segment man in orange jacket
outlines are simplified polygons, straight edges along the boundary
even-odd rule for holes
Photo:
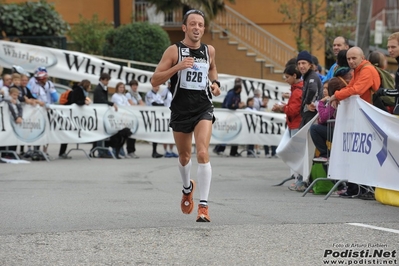
[[[333,96],[330,99],[331,105],[336,108],[338,101],[345,99],[353,95],[360,95],[361,99],[369,103],[373,102],[372,101],[372,94],[370,90],[376,91],[379,89],[381,82],[380,76],[375,68],[370,62],[366,60],[363,51],[358,47],[351,47],[347,52],[347,59],[349,67],[354,70],[353,76],[351,80],[348,85],[340,90],[335,92]],[[340,194],[340,197],[345,197],[352,198],[357,195],[361,194],[361,189],[358,184],[348,182],[347,185],[347,189],[345,193]]]
[[[354,70],[353,77],[347,86],[336,92],[334,94],[330,99],[332,106],[336,108],[338,102],[349,97],[353,95],[360,95],[360,98],[364,100],[369,103],[371,103],[372,93],[371,95],[370,89],[376,91],[379,89],[381,82],[380,76],[375,68],[370,62],[366,60],[363,52],[361,48],[357,47],[353,47],[348,50],[347,54],[347,58],[348,62],[350,68]]]

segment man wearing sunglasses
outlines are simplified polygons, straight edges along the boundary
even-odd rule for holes
[[[185,34],[184,39],[166,49],[155,71],[151,81],[153,87],[166,83],[170,78],[171,84],[170,90],[173,96],[170,108],[171,112],[170,126],[173,130],[173,134],[179,155],[178,166],[183,183],[183,194],[181,204],[182,213],[189,214],[194,210],[193,194],[197,184],[190,178],[191,164],[192,135],[194,137],[197,153],[198,170],[197,174],[200,198],[196,222],[210,222],[208,211],[208,197],[210,188],[212,173],[208,150],[212,131],[212,124],[215,119],[213,113],[214,108],[211,97],[220,95],[220,87],[215,60],[215,50],[213,46],[200,43],[205,29],[205,17],[202,11],[196,10],[190,10],[184,15],[182,29]]]

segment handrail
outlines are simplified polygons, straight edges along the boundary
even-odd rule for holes
[[[275,66],[275,68],[279,68],[283,69],[287,61],[297,55],[296,50],[248,19],[237,12],[229,6],[225,6],[226,12],[220,14],[211,22],[212,26],[227,33],[230,38],[232,38],[246,46],[259,56]]]
[[[296,50],[247,18],[242,15],[226,4],[224,12],[217,15],[215,19],[211,23],[211,29],[213,28],[228,34],[229,38],[233,39],[244,46],[252,52],[255,53],[258,59],[263,59],[269,65],[277,69],[283,70],[286,62],[297,55]],[[164,14],[162,21],[158,21],[153,23],[159,23],[163,26],[181,26],[182,16],[182,10],[178,10]],[[134,21],[151,21],[147,13],[150,4],[147,2],[137,2],[135,5]]]
[[[92,55],[98,58],[110,61],[125,63],[128,65],[126,66],[130,68],[132,64],[147,66],[153,67],[156,68],[157,66],[157,64],[143,62],[137,61],[132,60],[124,59],[109,57],[98,55]]]

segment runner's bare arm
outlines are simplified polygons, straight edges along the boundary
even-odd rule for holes
[[[194,63],[194,59],[191,57],[184,58],[182,61],[177,64],[178,58],[178,53],[176,45],[172,45],[167,48],[164,53],[155,71],[153,77],[152,75],[151,83],[153,87],[161,85],[165,83],[176,73],[181,70],[192,67]]]
[[[210,57],[210,65],[208,77],[211,82],[218,79],[218,75],[216,66],[215,57],[215,50],[213,46],[209,45],[208,45]],[[216,83],[212,83],[211,86],[212,94],[215,96],[219,96],[221,92],[220,89],[219,85]]]

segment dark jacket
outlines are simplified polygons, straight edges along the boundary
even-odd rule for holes
[[[225,97],[225,98],[222,104],[222,108],[226,108],[231,110],[235,110],[239,108],[239,103],[241,102],[241,98],[240,93],[235,92],[235,90],[234,89],[230,89]]]
[[[21,102],[25,102],[25,97],[23,96],[25,96],[29,99],[30,99],[34,98],[29,89],[25,87],[24,89],[22,86],[21,86],[16,87],[20,90],[20,95],[19,93],[18,100]]]
[[[323,96],[323,87],[321,81],[316,72],[315,73],[312,69],[308,69],[310,70],[304,75],[303,80],[304,80],[303,87],[303,91],[301,109],[302,114],[308,110],[306,106],[307,105],[311,103],[321,99]]]
[[[108,100],[108,89],[106,90],[104,90],[101,84],[98,84],[94,90],[93,95],[93,103],[99,103],[108,104],[109,106],[113,106],[114,104],[113,102],[109,101]]]
[[[85,101],[86,97],[84,92],[84,88],[83,87],[78,85],[74,85],[72,88],[71,96],[71,100],[70,103],[72,104],[74,103],[80,106],[85,105]]]

